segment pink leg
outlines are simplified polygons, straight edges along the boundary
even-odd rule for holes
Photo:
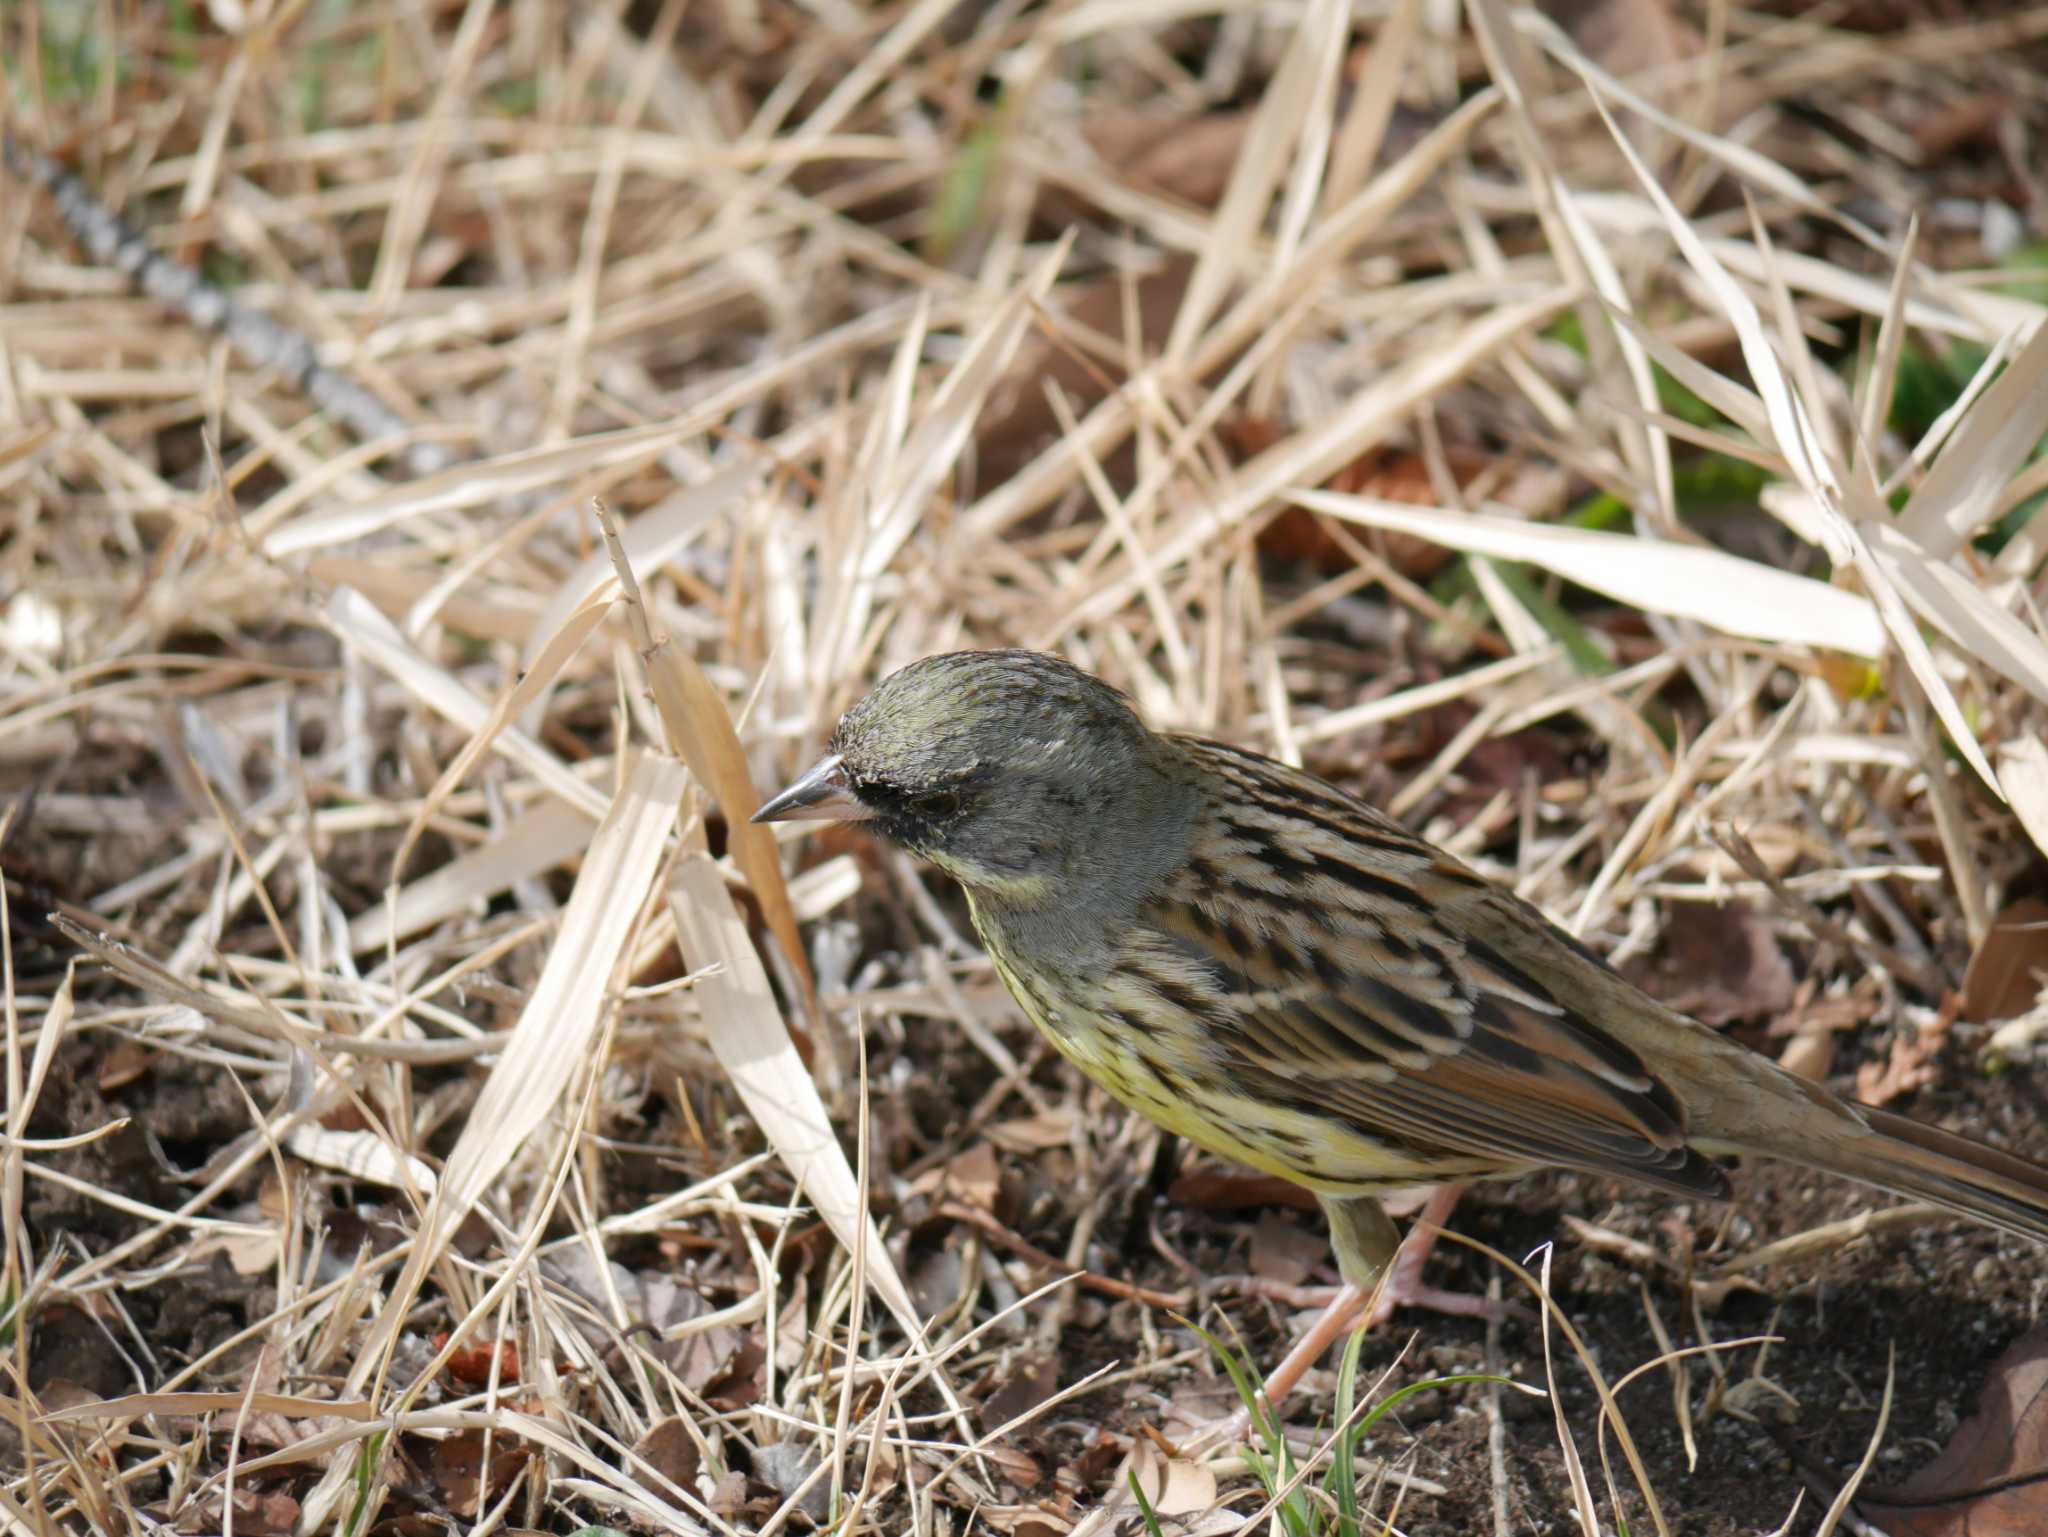
[[[1275,1417],[1303,1374],[1319,1360],[1329,1346],[1356,1324],[1372,1302],[1373,1292],[1363,1287],[1348,1284],[1334,1289],[1334,1296],[1319,1318],[1270,1373],[1261,1388],[1261,1399]],[[1249,1409],[1243,1408],[1203,1428],[1180,1444],[1183,1454],[1244,1442],[1252,1429]]]
[[[1499,1314],[1499,1307],[1486,1298],[1428,1286],[1422,1280],[1423,1268],[1463,1191],[1463,1185],[1446,1185],[1436,1188],[1374,1288],[1350,1282],[1333,1289],[1323,1289],[1325,1311],[1267,1379],[1266,1396],[1276,1410],[1311,1365],[1353,1325],[1368,1329],[1387,1322],[1397,1306],[1418,1306],[1454,1316],[1491,1318]]]
[[[1501,1315],[1501,1306],[1486,1298],[1427,1285],[1422,1278],[1423,1268],[1462,1195],[1465,1186],[1454,1184],[1437,1187],[1411,1228],[1381,1286],[1365,1327],[1386,1323],[1398,1306],[1420,1307],[1446,1315],[1493,1319]]]
[[[1456,1316],[1495,1317],[1501,1309],[1488,1299],[1427,1286],[1421,1280],[1422,1269],[1463,1190],[1463,1185],[1445,1185],[1434,1190],[1416,1222],[1374,1287],[1350,1282],[1335,1288],[1310,1288],[1261,1283],[1248,1290],[1299,1306],[1323,1305],[1324,1312],[1267,1377],[1262,1389],[1265,1402],[1276,1415],[1303,1375],[1352,1327],[1368,1328],[1386,1321],[1398,1305],[1420,1306]],[[1227,1444],[1242,1439],[1250,1428],[1249,1411],[1240,1410],[1184,1444],[1190,1447]]]
[[[1461,1184],[1435,1187],[1376,1290],[1376,1300],[1363,1326],[1370,1327],[1387,1322],[1397,1307],[1419,1307],[1451,1316],[1493,1318],[1501,1310],[1484,1298],[1431,1286],[1422,1281],[1423,1269],[1463,1190]],[[1264,1297],[1295,1307],[1334,1307],[1351,1286],[1300,1286],[1256,1280],[1244,1284],[1244,1294]]]

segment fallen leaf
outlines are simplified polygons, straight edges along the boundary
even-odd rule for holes
[[[1071,1146],[1081,1117],[1077,1109],[1062,1108],[991,1125],[984,1133],[989,1143],[1004,1151],[1023,1154]]]
[[[1964,983],[1961,1017],[1973,1023],[1987,1024],[2015,1018],[2032,1008],[2048,976],[2048,903],[2036,898],[2023,898],[2012,903],[1997,915],[1969,964]]]
[[[1060,1384],[1060,1363],[1056,1357],[1034,1355],[1020,1359],[1006,1354],[1000,1370],[1000,1383],[995,1372],[980,1386],[990,1389],[981,1410],[981,1419],[985,1428],[991,1431],[1012,1421],[1036,1408],[1058,1391]],[[1029,1482],[1022,1482],[1020,1487],[1030,1487]]]
[[[730,1411],[748,1407],[760,1400],[767,1358],[766,1351],[754,1334],[738,1334],[737,1346],[732,1350],[724,1370],[712,1377],[701,1390],[707,1402],[720,1409]]]
[[[445,1506],[460,1517],[476,1516],[487,1491],[495,1499],[519,1476],[533,1452],[522,1439],[501,1431],[492,1437],[489,1477],[486,1484],[484,1460],[485,1439],[482,1431],[463,1431],[434,1442],[430,1471]]]
[[[151,1069],[160,1058],[161,1053],[139,1042],[125,1039],[115,1043],[100,1064],[95,1085],[101,1094],[110,1094],[133,1083]]]
[[[481,1341],[457,1349],[449,1358],[448,1369],[452,1376],[473,1386],[486,1386],[492,1381],[494,1356],[497,1381],[502,1385],[520,1381],[518,1346],[514,1341]],[[436,1351],[445,1347],[450,1336],[444,1331],[433,1337]]]
[[[1328,1241],[1320,1234],[1307,1231],[1279,1212],[1269,1210],[1261,1215],[1254,1229],[1250,1245],[1249,1268],[1254,1276],[1286,1285],[1299,1285],[1308,1279],[1315,1265],[1327,1258],[1330,1252]]]
[[[1000,1187],[1000,1179],[993,1148],[986,1142],[981,1143],[947,1161],[941,1189],[949,1197],[983,1211],[994,1212]]]
[[[1813,1082],[1823,1081],[1832,1067],[1836,1050],[1836,1038],[1833,1031],[1825,1028],[1802,1028],[1794,1033],[1782,1050],[1778,1059],[1779,1066],[1788,1072]]]
[[[820,1459],[816,1448],[791,1441],[785,1441],[762,1447],[753,1456],[753,1476],[773,1489],[785,1500],[803,1489],[798,1505],[815,1522],[823,1523],[830,1512],[833,1491],[830,1478],[820,1478],[806,1485],[819,1465]]]
[[[745,1501],[746,1489],[746,1476],[737,1470],[729,1470],[716,1483],[707,1504],[714,1513],[721,1516],[730,1516],[739,1510]]]
[[[701,1454],[697,1443],[679,1417],[671,1416],[653,1426],[634,1448],[636,1454],[677,1488],[692,1494],[696,1493],[696,1480],[701,1464]],[[674,1503],[659,1485],[648,1485],[648,1490],[668,1504]]]
[[[1006,1533],[1010,1537],[1063,1537],[1074,1528],[1074,1524],[1037,1506],[1025,1507],[983,1507],[977,1514],[995,1530]]]
[[[233,1530],[254,1537],[287,1537],[296,1530],[301,1514],[300,1503],[284,1490],[261,1491],[238,1486],[233,1493]]]
[[[1215,1475],[1203,1464],[1186,1459],[1165,1457],[1148,1441],[1140,1439],[1133,1442],[1129,1468],[1152,1511],[1162,1517],[1191,1515],[1207,1511],[1216,1504],[1217,1488]]]
[[[1625,968],[1627,974],[1666,1004],[1711,1026],[1778,1015],[1794,1004],[1795,980],[1789,963],[1765,916],[1745,903],[1688,906],[1680,917],[1668,924],[1654,961]]]
[[[1921,165],[1930,165],[1964,148],[1981,144],[1995,147],[2001,122],[2013,113],[2014,103],[2004,92],[1982,91],[1945,105],[1939,105],[1915,117],[1910,130],[1921,157]]]
[[[1170,1202],[1200,1210],[1213,1211],[1280,1205],[1306,1210],[1316,1209],[1316,1199],[1312,1192],[1276,1177],[1205,1164],[1178,1175],[1168,1189]]]
[[[800,1271],[791,1290],[778,1307],[775,1358],[778,1369],[785,1372],[795,1371],[802,1363],[809,1347],[808,1277]]]
[[[1253,116],[1245,110],[1194,115],[1138,110],[1092,112],[1083,122],[1080,130],[1098,156],[1128,185],[1202,208],[1214,208],[1221,200]]]
[[[2048,1329],[2038,1329],[2019,1340],[1993,1365],[1979,1395],[1974,1413],[1957,1428],[1942,1453],[1896,1488],[1858,1496],[1857,1513],[1888,1537],[2035,1537],[2048,1529]]]
[[[1174,255],[1133,282],[1114,275],[1063,296],[1059,314],[1052,324],[1060,345],[1037,333],[1027,338],[976,420],[974,442],[978,489],[985,490],[1005,482],[1059,434],[1059,422],[1045,395],[1049,383],[1067,396],[1077,416],[1083,416],[1128,376],[1126,337],[1134,337],[1141,360],[1165,341],[1185,295],[1193,260]],[[1107,468],[1114,482],[1125,478],[1118,470],[1129,468],[1113,462]]]
[[[1030,1491],[1043,1480],[1043,1471],[1037,1459],[1014,1448],[999,1446],[986,1446],[981,1454],[1017,1492]]]
[[[1676,81],[1679,77],[1673,67],[1702,50],[1702,38],[1679,18],[1669,0],[1542,0],[1538,8],[1563,27],[1582,51],[1610,74],[1624,77],[1661,71],[1663,80]]]
[[[928,1250],[911,1263],[909,1283],[913,1298],[928,1316],[935,1316],[961,1299],[965,1283],[965,1269],[957,1241],[950,1240]]]
[[[1441,499],[1423,456],[1409,449],[1374,448],[1340,469],[1323,484],[1330,490],[1432,507]],[[1262,555],[1309,565],[1328,575],[1347,571],[1356,564],[1350,551],[1327,529],[1323,517],[1297,506],[1278,509],[1260,528],[1256,542]],[[1456,555],[1448,547],[1401,532],[1352,530],[1353,537],[1367,542],[1400,574],[1418,582],[1433,579]],[[1220,422],[1217,433],[1239,464],[1250,460],[1282,441],[1288,429],[1275,419],[1239,413]],[[1448,443],[1443,451],[1446,467],[1461,489],[1469,488],[1497,459]]]

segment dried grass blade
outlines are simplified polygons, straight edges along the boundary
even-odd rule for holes
[[[576,476],[649,462],[696,428],[693,418],[616,431],[464,464],[333,511],[296,521],[272,532],[262,540],[263,553],[274,559],[329,545],[352,542],[407,518],[460,510],[558,485]]]
[[[1484,514],[1462,514],[1325,491],[1294,493],[1297,504],[1352,522],[1411,535],[1466,552],[1531,562],[1594,590],[1648,611],[1701,620],[1727,632],[1770,641],[1806,644],[1872,657],[1883,654],[1886,637],[1870,602],[1852,593],[1712,549]]]
[[[848,1251],[865,1242],[870,1285],[914,1341],[922,1337],[922,1321],[866,1210],[864,1196],[831,1126],[822,1099],[796,1051],[758,955],[721,876],[708,856],[694,855],[683,860],[670,887],[670,907],[688,966],[702,973],[696,985],[703,1029],[713,1050],[751,1114],[801,1184],[820,1215]]]
[[[1437,174],[1502,98],[1490,89],[1464,102],[1404,155],[1318,226],[1290,270],[1264,273],[1255,287],[1207,332],[1190,360],[1170,377],[1208,375],[1249,344],[1287,308]],[[1157,364],[1097,405],[1084,418],[1071,443],[1062,441],[970,506],[960,520],[955,546],[965,550],[990,539],[1060,497],[1079,475],[1082,451],[1103,460],[1133,431],[1134,402],[1158,390],[1169,371]],[[1219,389],[1147,473],[1127,502],[1133,518],[1143,518],[1199,434],[1210,430],[1234,396]]]
[[[471,734],[482,732],[490,717],[490,709],[444,668],[421,655],[374,605],[355,590],[344,588],[335,591],[326,608],[325,620],[341,642],[393,677],[430,708]],[[595,819],[606,811],[603,794],[577,777],[560,759],[523,731],[509,725],[490,738],[493,745],[563,799],[586,810]]]
[[[1194,268],[1162,356],[1169,371],[1177,371],[1193,349],[1229,287],[1248,268],[1260,246],[1259,234],[1289,154],[1308,132],[1308,113],[1327,95],[1344,52],[1342,28],[1348,24],[1349,7],[1345,0],[1310,0],[1290,44],[1255,113]],[[1326,147],[1329,135],[1326,105],[1316,142]]]
[[[1978,398],[2003,369],[2017,340],[2016,334],[2009,333],[1999,337],[1967,384],[1929,426],[1906,459],[1892,474],[1892,485],[1902,484],[1917,477],[1939,453],[1956,427],[1974,408]]]
[[[1523,39],[1511,32],[1500,0],[1475,0],[1469,11],[1490,74],[1508,99],[1529,182],[1547,238],[1565,275],[1590,282],[1596,301],[1609,312],[1628,313],[1632,307],[1611,252],[1601,240],[1558,169],[1529,106],[1539,82],[1533,79],[1539,60]],[[1641,488],[1635,498],[1653,497],[1655,519],[1667,529],[1676,523],[1676,497],[1669,441],[1663,433],[1632,417],[1617,424],[1618,447]],[[1596,380],[1606,382],[1619,364],[1642,410],[1653,410],[1659,405],[1655,381],[1643,349],[1629,329],[1619,327],[1611,334],[1597,327],[1590,309],[1585,315],[1585,340]]]
[[[393,1293],[349,1376],[347,1391],[358,1394],[381,1369],[409,1313],[411,1299],[447,1241],[525,1142],[547,1120],[579,1069],[616,999],[614,971],[626,948],[665,850],[685,781],[683,767],[670,759],[642,754],[628,766],[622,787],[595,833],[541,975],[472,1111],[443,1171],[442,1180]]]
[[[1830,1504],[1816,1532],[1816,1537],[1830,1537],[1846,1516],[1858,1490],[1867,1477],[1879,1454],[1889,1423],[1896,1385],[1896,1344],[1888,1348],[1887,1374],[1876,1421],[1863,1455]]]
[[[772,462],[771,454],[752,455],[698,484],[684,487],[621,525],[621,542],[636,571],[644,572],[662,567],[757,481]],[[571,613],[605,587],[616,572],[608,551],[594,551],[551,595],[535,621],[522,657],[522,665],[531,668],[545,639],[564,624]],[[801,452],[813,433],[791,434],[771,445],[772,455]],[[529,730],[538,727],[538,720],[522,721]]]
[[[348,933],[350,951],[357,954],[399,941],[510,888],[519,881],[541,875],[582,852],[589,839],[592,823],[582,808],[549,797],[506,824],[497,835],[390,895],[384,903],[365,910],[351,922]]]
[[[481,726],[474,731],[423,798],[418,811],[403,835],[392,860],[393,881],[404,870],[413,848],[431,820],[502,731],[528,706],[539,702],[561,672],[605,617],[611,604],[599,600],[568,616],[560,628],[550,633],[530,667],[521,672],[514,687],[499,698]]]
[[[1859,475],[1873,485],[1878,477],[1875,455],[1894,401],[1898,362],[1906,331],[1904,316],[1919,231],[1918,215],[1911,218],[1899,254],[1870,365],[1862,383],[1855,454]]]
[[[2006,486],[2048,430],[2048,325],[2041,325],[1975,404],[1954,432],[1899,516],[1897,526],[1933,559],[1943,561],[1959,551],[1997,511]]]
[[[2048,644],[1946,560],[1932,558],[1898,528],[1874,523],[1864,529],[1872,557],[1912,605],[1953,642],[1964,655],[1989,666],[2042,701],[2048,703]]]
[[[1409,411],[1440,392],[1523,335],[1548,321],[1573,300],[1573,291],[1561,287],[1532,300],[1483,315],[1440,346],[1427,348],[1352,398],[1333,416],[1265,451],[1242,468],[1235,486],[1205,514],[1188,517],[1151,552],[1150,567],[1162,573],[1215,545],[1274,500],[1291,494],[1296,488],[1314,486],[1392,434]],[[1134,569],[1105,584],[1060,620],[1046,644],[1067,630],[1114,614],[1142,590],[1143,577]]]
[[[802,985],[806,1010],[816,1010],[814,986],[772,830],[750,819],[761,803],[738,734],[724,701],[696,660],[666,636],[656,638],[610,512],[600,503],[596,508],[669,747],[719,804],[726,818],[728,846],[735,863],[747,879],[766,920]]]
[[[67,1405],[38,1415],[41,1423],[112,1421],[150,1416],[199,1416],[240,1410],[275,1415],[285,1419],[334,1419],[355,1422],[373,1421],[378,1417],[374,1406],[363,1400],[350,1401],[308,1398],[268,1392],[242,1392],[173,1391],[140,1393]]]
[[[1769,341],[1756,306],[1647,169],[1596,90],[1594,99],[1608,130],[1683,255],[1735,329],[1745,363],[1763,401],[1772,439],[1817,510],[1824,546],[1837,567],[1853,563],[1901,657],[1964,758],[1995,793],[1998,781],[1906,606],[1844,509],[1844,467],[1829,463],[1822,455],[1823,438],[1812,425],[1812,408],[1796,394]],[[1770,274],[1772,281],[1784,281],[1782,270]]]
[[[992,390],[1001,383],[1028,329],[1071,251],[1075,233],[1072,229],[1057,242],[969,338],[959,358],[930,399],[923,418],[900,443],[884,444],[887,469],[875,477],[872,503],[864,519],[859,544],[842,555],[847,564],[843,596],[815,626],[818,668],[841,647],[854,645],[866,627],[877,586],[916,527],[934,491],[956,463]]]
[[[1324,194],[1326,213],[1336,210],[1364,180],[1377,159],[1399,98],[1408,59],[1420,27],[1423,0],[1392,0],[1373,38],[1366,66],[1337,135]]]
[[[1676,117],[1633,90],[1590,59],[1554,20],[1536,9],[1516,7],[1511,24],[1584,81],[1596,93],[1619,102],[1744,181],[1763,188],[1817,218],[1836,224],[1875,250],[1886,250],[1889,243],[1840,208],[1816,195],[1784,165],[1742,145]]]
[[[1999,753],[2000,777],[2014,812],[2039,851],[2048,856],[2048,745],[2037,736],[2022,736],[2006,743]]]

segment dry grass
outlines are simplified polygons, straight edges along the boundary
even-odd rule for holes
[[[1420,0],[1222,9],[1120,0],[1061,5],[498,7],[83,7],[49,1],[0,11],[13,126],[254,307],[301,329],[411,437],[361,443],[294,383],[85,260],[44,196],[10,174],[0,224],[0,771],[8,814],[5,1521],[18,1532],[217,1527],[351,1531],[412,1511],[561,1531],[589,1521],[695,1533],[1125,1530],[1124,1439],[1212,1366],[1169,1310],[1210,1294],[1153,1257],[1139,1286],[1112,1248],[1153,1141],[1047,1062],[929,875],[853,842],[777,846],[744,818],[878,673],[930,651],[990,643],[1056,648],[1125,687],[1153,720],[1241,739],[1363,790],[1538,903],[1618,964],[1643,963],[1670,925],[1734,903],[1801,956],[1795,1044],[1896,1058],[1952,1024],[1963,971],[2048,846],[2040,531],[1975,543],[2048,482],[2030,454],[2048,421],[2039,288],[1997,286],[1998,221],[1957,225],[1954,154],[1913,127],[1999,98],[1982,163],[2030,165],[2044,10],[1863,32],[1713,6],[1663,55],[1596,64],[1534,14],[1479,0],[1454,33]],[[1554,1466],[1496,1469],[1491,1505],[1589,1523],[1647,1509],[1653,1530],[1735,1530],[1582,1480],[1561,1409]],[[1432,1482],[1427,1437],[1380,1448],[1379,1509],[1424,1532],[1504,1519]],[[1890,427],[1899,361],[1930,340],[1983,348],[1984,366],[1924,435]],[[1667,1234],[1580,1233],[1657,1270],[1724,1400],[1738,1396]],[[1797,1258],[1702,1211],[1700,1269],[1728,1278]],[[1145,154],[1106,149],[1134,110],[1170,125]],[[1756,473],[1703,491],[1701,445]],[[1049,1286],[1048,1244],[1085,1284]]]

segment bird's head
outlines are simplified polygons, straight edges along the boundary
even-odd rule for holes
[[[1062,899],[1071,884],[1103,876],[1119,850],[1145,855],[1162,835],[1185,831],[1186,819],[1166,766],[1171,750],[1140,721],[1122,694],[1058,658],[1024,650],[960,652],[918,661],[889,676],[842,718],[820,763],[757,811],[755,820],[870,820],[881,835],[933,862],[977,893],[1019,904]]]

